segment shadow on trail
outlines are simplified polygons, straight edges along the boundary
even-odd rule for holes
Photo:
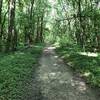
[[[32,72],[31,80],[29,79],[27,79],[27,82],[23,84],[23,86],[25,90],[23,96],[24,97],[20,100],[44,100],[44,98],[41,91],[41,83],[38,78],[37,75],[37,71],[39,67],[38,66],[40,65],[35,66],[35,67]]]
[[[27,52],[31,54],[33,57],[33,65],[31,65],[32,68],[33,69],[28,72],[28,75],[25,81],[23,78],[23,81],[22,79],[20,84],[22,88],[22,90],[21,88],[18,94],[16,99],[13,100],[44,100],[44,98],[41,91],[41,81],[39,80],[38,73],[37,73],[39,69],[40,65],[38,62],[39,59],[41,54],[40,49],[42,52],[41,48],[43,47],[35,47],[35,49],[30,49],[32,48],[27,49]],[[25,52],[26,54],[26,51]],[[29,65],[30,67],[30,64]]]

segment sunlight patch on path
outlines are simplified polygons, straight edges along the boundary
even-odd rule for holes
[[[85,52],[79,52],[79,54],[91,57],[98,57],[98,53]]]

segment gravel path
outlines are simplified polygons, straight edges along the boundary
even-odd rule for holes
[[[95,92],[87,86],[83,80],[72,73],[71,71],[56,54],[53,47],[46,47],[43,52],[43,54],[40,60],[40,66],[35,74],[36,75],[34,79],[33,80],[32,85],[30,85],[31,93],[31,98],[29,95],[28,99],[26,96],[26,100],[100,100],[99,96],[97,96]]]

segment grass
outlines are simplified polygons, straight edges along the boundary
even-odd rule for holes
[[[35,46],[31,48],[25,49],[20,51],[20,50],[14,53],[6,54],[0,54],[0,100],[21,100],[21,97],[22,95],[25,91],[23,84],[28,81],[26,80],[29,79],[30,79],[32,74],[32,72],[33,74],[38,66],[38,60],[41,54],[43,47],[42,45],[37,45],[39,46]]]
[[[81,55],[79,52],[82,50],[76,46],[72,45],[74,46],[70,45],[65,45],[67,46],[62,46],[57,48],[56,50],[59,55],[64,59],[65,63],[69,64],[73,70],[77,72],[77,73],[81,73],[81,75],[88,81],[86,82],[92,85],[90,86],[100,87],[100,57],[99,53],[97,57],[96,57],[84,55]]]

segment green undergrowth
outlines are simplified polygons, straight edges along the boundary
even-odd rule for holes
[[[81,52],[81,49],[75,45],[65,45],[67,46],[62,46],[57,48],[56,50],[57,52],[60,56],[61,57],[63,58],[66,64],[70,65],[71,68],[78,73],[81,73],[81,77],[82,76],[88,81],[86,82],[92,85],[90,86],[93,86],[100,87],[100,54],[97,54],[99,55],[95,57],[91,56],[83,55],[78,52]]]
[[[36,69],[38,66],[38,60],[41,54],[43,47],[43,45],[35,45],[37,46],[33,46],[33,47],[21,50],[18,51],[13,53],[7,54],[0,54],[0,100],[21,100],[21,97],[24,92],[25,92],[24,88],[23,84],[28,81],[26,80],[31,78],[33,73],[35,73]]]

